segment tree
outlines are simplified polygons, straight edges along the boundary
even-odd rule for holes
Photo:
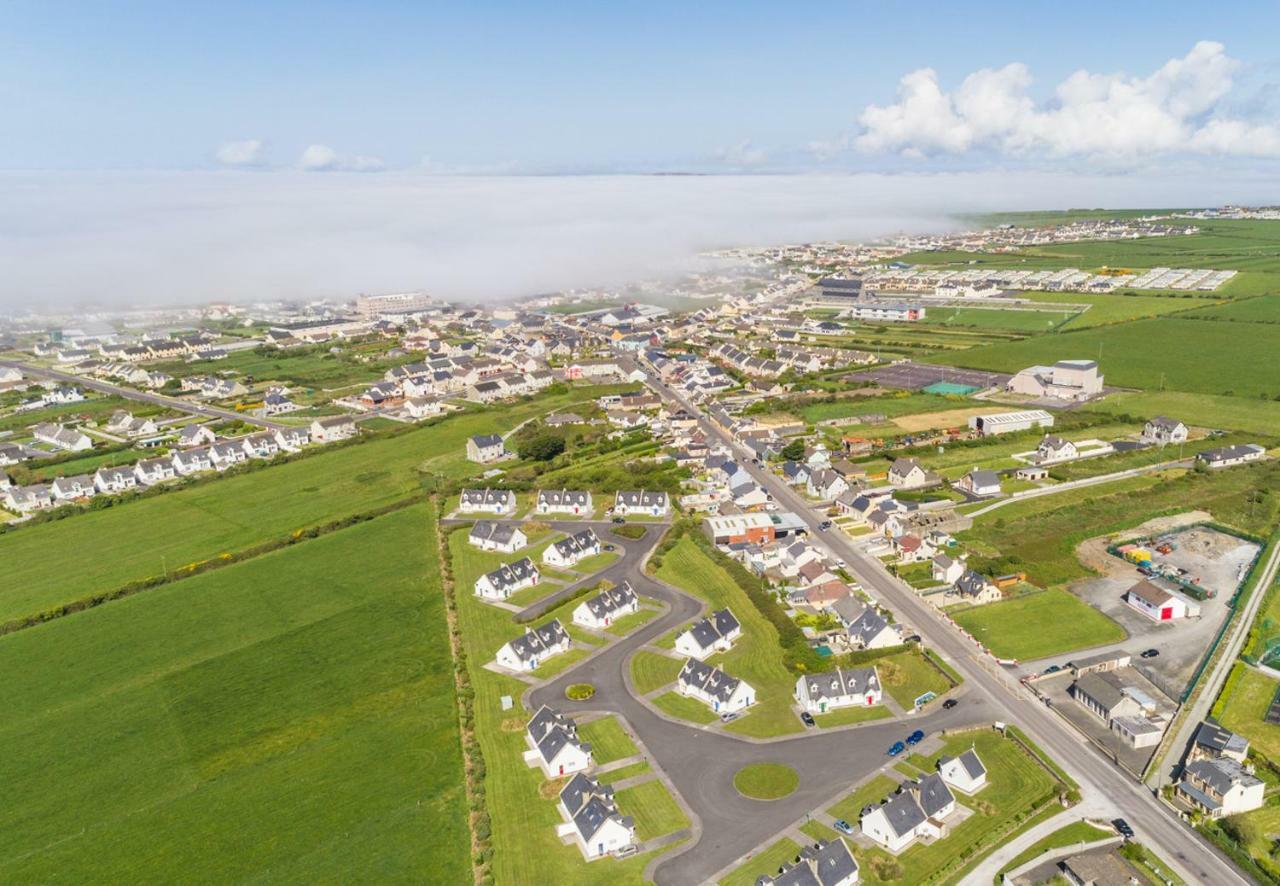
[[[780,454],[785,460],[795,461],[804,457],[805,445],[803,439],[794,439],[781,449]]]
[[[532,437],[528,440],[521,443],[518,453],[521,459],[541,461],[549,461],[565,451],[565,441],[559,436],[549,433],[543,433]]]

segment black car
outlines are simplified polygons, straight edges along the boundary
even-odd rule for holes
[[[819,530],[824,531],[828,529],[832,526],[832,521],[828,520],[823,520],[819,525]]]
[[[952,709],[958,705],[958,700],[952,698],[945,700],[942,706],[945,709]]]
[[[1119,834],[1127,839],[1134,837],[1134,831],[1124,818],[1117,818],[1112,821],[1112,825]]]
[[[1160,655],[1160,651],[1154,648],[1150,648],[1140,653],[1140,657],[1146,659],[1157,657]]]
[[[817,725],[813,717],[809,712],[806,711],[801,713],[800,717],[803,724],[807,727],[813,727]]]

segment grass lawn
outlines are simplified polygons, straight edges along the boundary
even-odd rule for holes
[[[830,828],[816,820],[812,820],[800,826],[799,830],[804,833],[815,841],[827,841],[835,839],[840,836],[834,829]]]
[[[554,656],[548,659],[530,673],[539,680],[548,679],[563,672],[591,654],[591,650],[578,647],[574,647],[565,652]]]
[[[5,717],[0,727],[0,772],[11,811],[0,834],[0,877],[6,881],[278,880],[315,882],[363,879],[462,882],[472,877],[456,713],[439,578],[433,559],[435,517],[425,504],[224,569],[0,638],[0,669],[6,674]]]
[[[763,800],[774,800],[788,795],[794,791],[798,785],[798,774],[791,767],[775,763],[752,763],[738,770],[734,777],[734,786],[740,794],[751,798]]]
[[[737,583],[688,537],[683,537],[663,558],[657,577],[707,601],[713,610],[728,607],[742,624],[743,634],[730,651],[708,658],[709,663],[720,667],[729,675],[743,680],[756,689],[756,704],[741,718],[728,725],[728,730],[756,737],[767,737],[802,731],[803,727],[791,708],[791,699],[796,679],[783,662],[777,631],[750,601]]]
[[[595,776],[602,784],[612,784],[640,775],[651,772],[652,768],[647,761],[639,761],[605,773],[600,773]]]
[[[605,552],[582,559],[571,568],[576,572],[586,576],[593,574],[606,568],[618,560],[620,555],[616,552]]]
[[[661,614],[660,610],[642,607],[635,612],[624,616],[618,619],[605,629],[607,633],[622,638]]]
[[[719,881],[720,886],[753,886],[759,876],[766,874],[775,874],[781,865],[792,862],[802,848],[789,838],[783,838],[757,854]]]
[[[1266,722],[1264,718],[1280,684],[1266,675],[1237,662],[1233,672],[1225,685],[1223,694],[1214,707],[1214,712],[1223,726],[1248,738],[1254,749],[1273,761],[1280,761],[1280,726]]]
[[[887,718],[892,716],[891,712],[881,704],[869,707],[846,707],[837,709],[827,713],[814,715],[814,720],[819,727],[832,727],[872,721]]]
[[[1123,640],[1126,634],[1119,625],[1069,592],[1059,588],[951,612],[951,617],[1000,658],[1032,660],[1061,653]]]
[[[1177,416],[1194,426],[1236,430],[1280,436],[1280,403],[1273,400],[1171,391],[1151,391],[1147,392],[1120,392],[1108,395],[1103,401],[1088,405],[1089,410],[1146,417],[1160,415]]]
[[[596,763],[602,765],[637,754],[638,749],[615,716],[607,716],[587,723],[579,727],[579,736],[592,745],[592,756]]]
[[[634,817],[638,837],[640,841],[653,839],[689,827],[690,822],[667,788],[659,778],[616,792],[615,800],[621,813]]]
[[[631,674],[633,685],[638,693],[645,694],[674,682],[682,667],[682,661],[642,649],[634,654],[631,663]]]
[[[920,325],[927,326],[935,325],[967,327],[1033,333],[1042,333],[1051,331],[1071,318],[1074,314],[1069,311],[993,309],[989,308],[929,308],[926,320]]]
[[[842,819],[857,826],[862,809],[869,805],[877,804],[897,787],[898,782],[884,775],[878,775],[826,809],[826,813],[836,819]]]
[[[951,685],[944,675],[919,653],[910,648],[878,659],[873,662],[877,669],[884,689],[905,709],[912,709],[915,699],[930,691],[939,696],[949,690]]]
[[[1048,851],[1103,839],[1114,835],[1114,831],[1097,827],[1083,820],[1079,820],[1065,826],[1038,841],[1017,856],[1001,870],[1000,875],[1015,869]]]
[[[892,418],[897,416],[954,409],[974,403],[963,397],[916,393],[896,393],[883,396],[863,396],[840,399],[830,402],[816,403],[800,408],[799,415],[807,422],[811,423],[834,419],[872,414],[877,414]]]
[[[680,694],[674,689],[653,699],[653,704],[661,710],[674,717],[700,724],[706,724],[714,722],[718,719],[717,715],[705,704],[695,699]]]

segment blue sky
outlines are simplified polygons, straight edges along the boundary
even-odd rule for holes
[[[1147,77],[1171,59],[1185,57],[1199,41],[1217,41],[1232,61],[1231,86],[1191,116],[1274,122],[1280,9],[1276,4],[1040,4],[875,3],[409,4],[4,2],[0,42],[0,169],[192,169],[217,167],[220,148],[246,142],[223,157],[277,168],[296,166],[310,145],[330,151],[312,156],[311,168],[379,168],[474,172],[551,172],[750,169],[761,170],[944,168],[983,166],[1022,142],[1025,131],[976,138],[918,130],[858,143],[866,107],[893,105],[901,77],[931,67],[944,93],[976,70],[1023,62],[1029,81],[1018,93],[1042,103],[1076,70]],[[1038,145],[1013,151],[1018,164],[1106,166],[1117,162],[1109,147]],[[1274,158],[1269,132],[1255,133],[1247,158]],[[1194,156],[1240,155],[1199,141]],[[1184,153],[1174,135],[1164,154]]]

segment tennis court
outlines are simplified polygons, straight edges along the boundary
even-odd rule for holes
[[[966,396],[982,389],[981,388],[969,385],[946,381],[932,384],[922,389],[925,393],[941,395],[955,395]]]
[[[928,389],[932,386],[940,384],[954,385],[968,388],[970,392],[998,385],[1002,386],[1012,376],[1005,374],[904,361],[857,374],[862,378],[870,379],[885,387],[916,391]]]

